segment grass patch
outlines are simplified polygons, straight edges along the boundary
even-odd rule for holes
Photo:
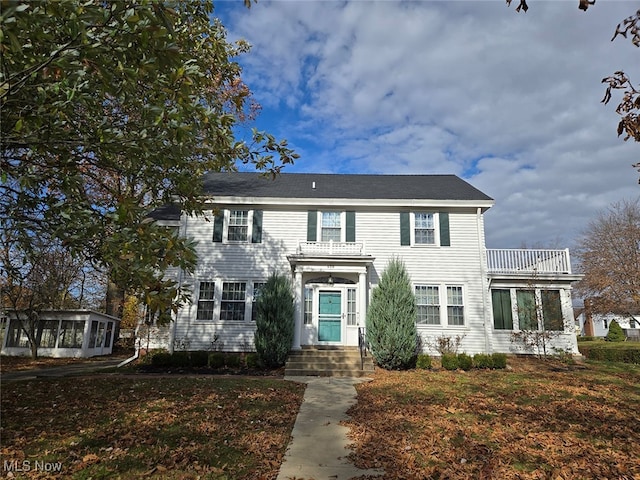
[[[443,478],[456,479],[479,478],[529,479],[552,478],[640,478],[640,458],[636,453],[640,440],[636,419],[640,418],[640,369],[636,366],[592,363],[562,369],[555,362],[526,358],[509,358],[509,371],[475,370],[470,372],[376,371],[374,382],[358,384],[358,404],[349,411],[351,418],[343,423],[351,429],[351,438],[354,443],[353,461],[361,468],[381,467],[395,478]]]
[[[195,479],[235,479],[276,478],[304,392],[304,386],[276,379],[215,378],[209,377],[134,377],[100,375],[89,377],[17,382],[2,384],[2,459],[8,461],[36,461],[63,462],[58,478],[86,479],[135,477]]]

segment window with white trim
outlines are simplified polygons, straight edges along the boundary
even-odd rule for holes
[[[220,312],[220,321],[243,321],[245,318],[246,296],[246,283],[242,282],[223,282]]]
[[[438,325],[441,323],[440,318],[440,310],[439,287],[437,286],[421,285],[415,285],[415,292],[417,307],[417,324]]]
[[[249,214],[249,210],[229,210],[229,220],[227,234],[227,240],[230,242],[246,242],[248,238]]]
[[[215,299],[214,297],[215,291],[215,282],[211,281],[204,281],[199,283],[199,288],[197,309],[196,320],[214,320]]]
[[[340,242],[342,237],[341,232],[341,212],[330,211],[332,212],[322,212],[321,227],[321,241],[331,241]]]
[[[436,243],[435,228],[435,221],[433,213],[419,212],[414,212],[414,244],[422,244],[433,245]]]
[[[461,286],[447,286],[447,313],[448,325],[457,326],[464,325],[464,313],[463,292]]]

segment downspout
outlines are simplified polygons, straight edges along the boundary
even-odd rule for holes
[[[173,323],[173,328],[171,329],[171,333],[169,341],[169,353],[174,354],[174,347],[176,331],[177,329],[178,317],[180,310],[177,311],[175,320]],[[187,215],[181,213],[181,217],[182,229],[184,238],[188,237],[187,236]],[[180,290],[183,282],[183,271],[180,267],[178,274],[178,291]]]
[[[480,260],[482,291],[482,307],[485,342],[485,350],[487,354],[492,354],[492,344],[489,331],[490,326],[487,320],[487,298],[489,291],[486,264],[486,250],[482,226],[482,210],[479,206],[477,209],[477,226],[478,244]]]

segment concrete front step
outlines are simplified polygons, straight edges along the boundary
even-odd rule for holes
[[[374,367],[372,359],[370,355],[366,356],[362,363],[359,350],[352,347],[333,347],[331,348],[306,348],[291,353],[285,367],[285,375],[290,376],[342,376],[359,377],[372,375],[374,371]]]

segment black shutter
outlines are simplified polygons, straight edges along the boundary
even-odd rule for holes
[[[312,242],[317,240],[317,210],[309,210],[308,213],[307,237],[307,241]]]
[[[440,240],[440,246],[450,246],[451,244],[450,238],[449,219],[449,212],[439,212]]]
[[[251,242],[254,243],[262,243],[262,224],[263,210],[253,210],[253,222]]]
[[[400,236],[401,240],[400,244],[403,246],[410,245],[410,237],[411,239],[410,230],[410,221],[409,212],[400,212]]]
[[[355,212],[356,211],[346,211],[346,242],[355,242],[356,240]]]
[[[223,231],[224,211],[220,209],[219,214],[215,216],[214,221],[213,242],[222,242],[223,235]]]

